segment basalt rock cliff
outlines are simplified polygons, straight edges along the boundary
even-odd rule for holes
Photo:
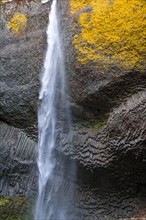
[[[55,201],[60,201],[62,196],[69,195],[73,200],[67,213],[71,219],[121,219],[135,217],[145,217],[146,195],[146,76],[144,58],[144,45],[143,38],[144,30],[143,26],[145,21],[142,16],[146,1],[134,1],[128,5],[127,1],[101,1],[100,5],[95,1],[84,1],[80,3],[73,0],[59,0],[59,13],[62,18],[61,22],[63,39],[67,79],[67,84],[73,124],[71,130],[61,134],[61,143],[57,148],[57,154],[63,158],[65,169],[64,183],[60,187],[60,193],[54,197]],[[19,195],[32,196],[36,195],[37,187],[36,146],[37,140],[37,115],[39,84],[39,77],[42,70],[44,57],[46,49],[46,30],[51,2],[43,5],[32,1],[15,1],[1,5],[0,56],[0,132],[1,175],[0,182],[0,190],[2,195]],[[65,164],[75,160],[77,172],[75,176],[69,173]],[[126,24],[121,22],[124,16]],[[53,181],[60,181],[56,176]],[[134,23],[130,19],[136,19]],[[74,192],[71,191],[74,186]]]

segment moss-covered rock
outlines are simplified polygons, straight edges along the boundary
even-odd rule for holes
[[[22,197],[8,197],[0,196],[0,219],[3,220],[28,220],[29,218],[29,203],[27,199],[28,198]]]

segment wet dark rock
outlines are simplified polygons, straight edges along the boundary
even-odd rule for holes
[[[82,125],[86,123],[84,122],[76,125],[67,135],[63,137],[62,145],[59,150],[62,151],[67,155],[78,160],[81,166],[92,172],[98,173],[98,169],[105,170],[107,169],[107,173],[109,172],[112,176],[116,177],[122,181],[125,181],[124,185],[128,184],[132,186],[135,184],[146,184],[146,175],[145,177],[146,169],[146,121],[144,120],[146,117],[146,90],[145,90],[133,95],[129,98],[111,113],[105,125],[101,125],[100,129],[98,126],[99,120],[95,121],[94,124],[86,124],[86,128]]]
[[[17,9],[16,5],[10,4],[7,10],[3,7],[2,10],[3,15],[1,18],[1,22],[3,25],[3,29],[0,30],[0,42],[1,68],[0,91],[0,119],[16,127],[23,129],[28,134],[32,137],[36,138],[37,134],[37,110],[38,102],[39,80],[39,75],[42,69],[43,59],[45,51],[46,41],[45,33],[46,29],[46,25],[48,21],[48,6],[44,7],[39,4],[32,2],[31,9],[24,6]],[[6,16],[11,16],[18,12],[20,12],[26,15],[28,20],[27,29],[26,33],[19,36],[13,34],[9,32],[6,25],[9,19],[10,18]],[[6,11],[9,15],[5,16]]]
[[[60,175],[54,177],[51,185],[54,186],[54,184],[59,183],[58,193],[52,196],[52,201],[55,209],[58,203],[60,208],[60,201],[64,201],[67,196],[67,203],[62,207],[66,215],[66,219],[73,220],[75,219],[80,220],[86,220],[90,219],[97,220],[97,219],[106,220],[128,219],[133,216],[137,214],[141,209],[145,208],[146,201],[145,196],[146,196],[146,192],[143,188],[140,192],[136,191],[134,192],[128,191],[118,191],[117,189],[111,188],[98,187],[98,180],[100,177],[98,174],[96,177],[96,185],[92,186],[93,177],[90,172],[88,177],[86,172],[85,179],[90,177],[90,184],[85,182],[80,183],[72,180],[66,176],[63,178],[63,182],[59,180],[61,179]]]
[[[121,147],[121,149],[126,148],[125,144],[128,144],[126,141],[129,142],[129,147],[136,145],[140,142],[141,144],[145,140],[146,124],[145,120],[143,120],[146,116],[145,108],[146,100],[146,90],[145,90],[131,96],[117,108],[115,108],[108,118],[109,119],[105,118],[105,122],[106,126],[98,120],[93,121],[80,121],[80,126],[78,122],[77,126],[68,136],[65,144],[69,143],[70,144],[72,143],[76,145],[76,150],[81,151],[80,146],[88,145],[88,138],[95,139],[91,143],[90,147],[95,146],[95,148],[99,149],[98,144],[98,142],[102,142],[104,144],[111,144],[111,147],[115,145]],[[98,130],[98,123],[100,126],[100,122],[101,124],[102,131]],[[123,147],[121,146],[123,143]]]
[[[30,196],[35,195],[35,194],[37,190],[37,178],[36,153],[36,143],[31,139],[22,131],[20,129],[9,126],[5,123],[1,121],[0,122],[0,191],[1,195],[11,195],[9,196],[22,195]]]

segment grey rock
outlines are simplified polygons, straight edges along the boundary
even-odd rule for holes
[[[75,115],[75,121],[82,116],[82,118],[89,118],[94,117],[99,118],[108,113],[115,107],[119,106],[126,98],[146,88],[146,70],[142,72],[134,70],[128,73],[121,69],[115,68],[117,67],[112,67],[105,72],[101,74],[98,69],[96,69],[94,63],[90,63],[83,65],[77,61],[77,53],[73,45],[73,40],[74,36],[78,31],[77,24],[77,20],[80,14],[70,14],[69,0],[65,2],[61,0],[60,3],[62,11],[63,23],[64,30],[63,34],[63,38],[65,49],[65,59],[67,74],[67,79],[70,91],[71,101],[74,103],[73,108]]]
[[[21,195],[32,196],[36,194],[37,188],[37,177],[36,154],[36,143],[32,140],[23,132],[20,129],[9,126],[1,121],[0,122],[0,191],[1,195],[11,195],[9,196]]]
[[[77,124],[69,133],[64,135],[63,138],[62,145],[59,150],[63,152],[67,155],[78,160],[80,164],[87,169],[91,170],[92,172],[97,169],[103,168],[112,171],[112,175],[118,176],[118,178],[123,178],[123,172],[124,174],[124,178],[128,177],[132,179],[129,182],[133,183],[135,178],[137,182],[140,182],[144,184],[146,179],[145,173],[146,167],[146,119],[146,90],[145,90],[131,96],[117,108],[116,107],[110,115],[105,126],[104,125],[100,131],[96,131],[96,126],[90,125],[87,129],[81,125]],[[99,123],[98,121],[95,123]]]
[[[46,26],[48,18],[48,7],[41,6],[41,5],[33,2],[31,6],[31,10],[28,8],[22,7],[21,12],[22,13],[26,14],[28,21],[27,30],[25,34],[19,36],[15,36],[7,30],[6,23],[5,19],[3,18],[5,14],[5,7],[2,12],[3,16],[0,18],[3,25],[3,27],[0,31],[0,68],[1,72],[0,83],[0,119],[16,127],[23,129],[28,134],[32,137],[37,138],[37,112],[38,102],[39,80],[39,76],[41,72],[43,65],[43,59],[45,52],[45,36]],[[9,16],[12,16],[17,10],[14,4],[10,5],[8,9]]]

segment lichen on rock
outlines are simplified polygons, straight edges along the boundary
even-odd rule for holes
[[[8,21],[7,26],[10,31],[15,34],[21,34],[25,32],[27,25],[27,18],[25,14],[19,13],[15,13],[11,19],[12,20]]]
[[[93,0],[83,0],[77,3],[77,0],[70,0],[71,13],[76,13],[80,11],[78,21],[78,25],[82,29],[74,35],[73,44],[77,52],[77,59],[80,63],[85,64],[91,62],[95,64],[98,69],[102,70],[106,70],[114,66],[119,68],[125,71],[129,71],[133,69],[144,70],[145,63],[144,59],[146,48],[145,39],[146,31],[145,27],[146,23],[145,13],[146,15],[146,2],[143,0],[134,0],[130,1],[124,0],[116,0],[112,1],[106,0],[99,1]],[[91,11],[80,10],[90,5],[92,9]]]

